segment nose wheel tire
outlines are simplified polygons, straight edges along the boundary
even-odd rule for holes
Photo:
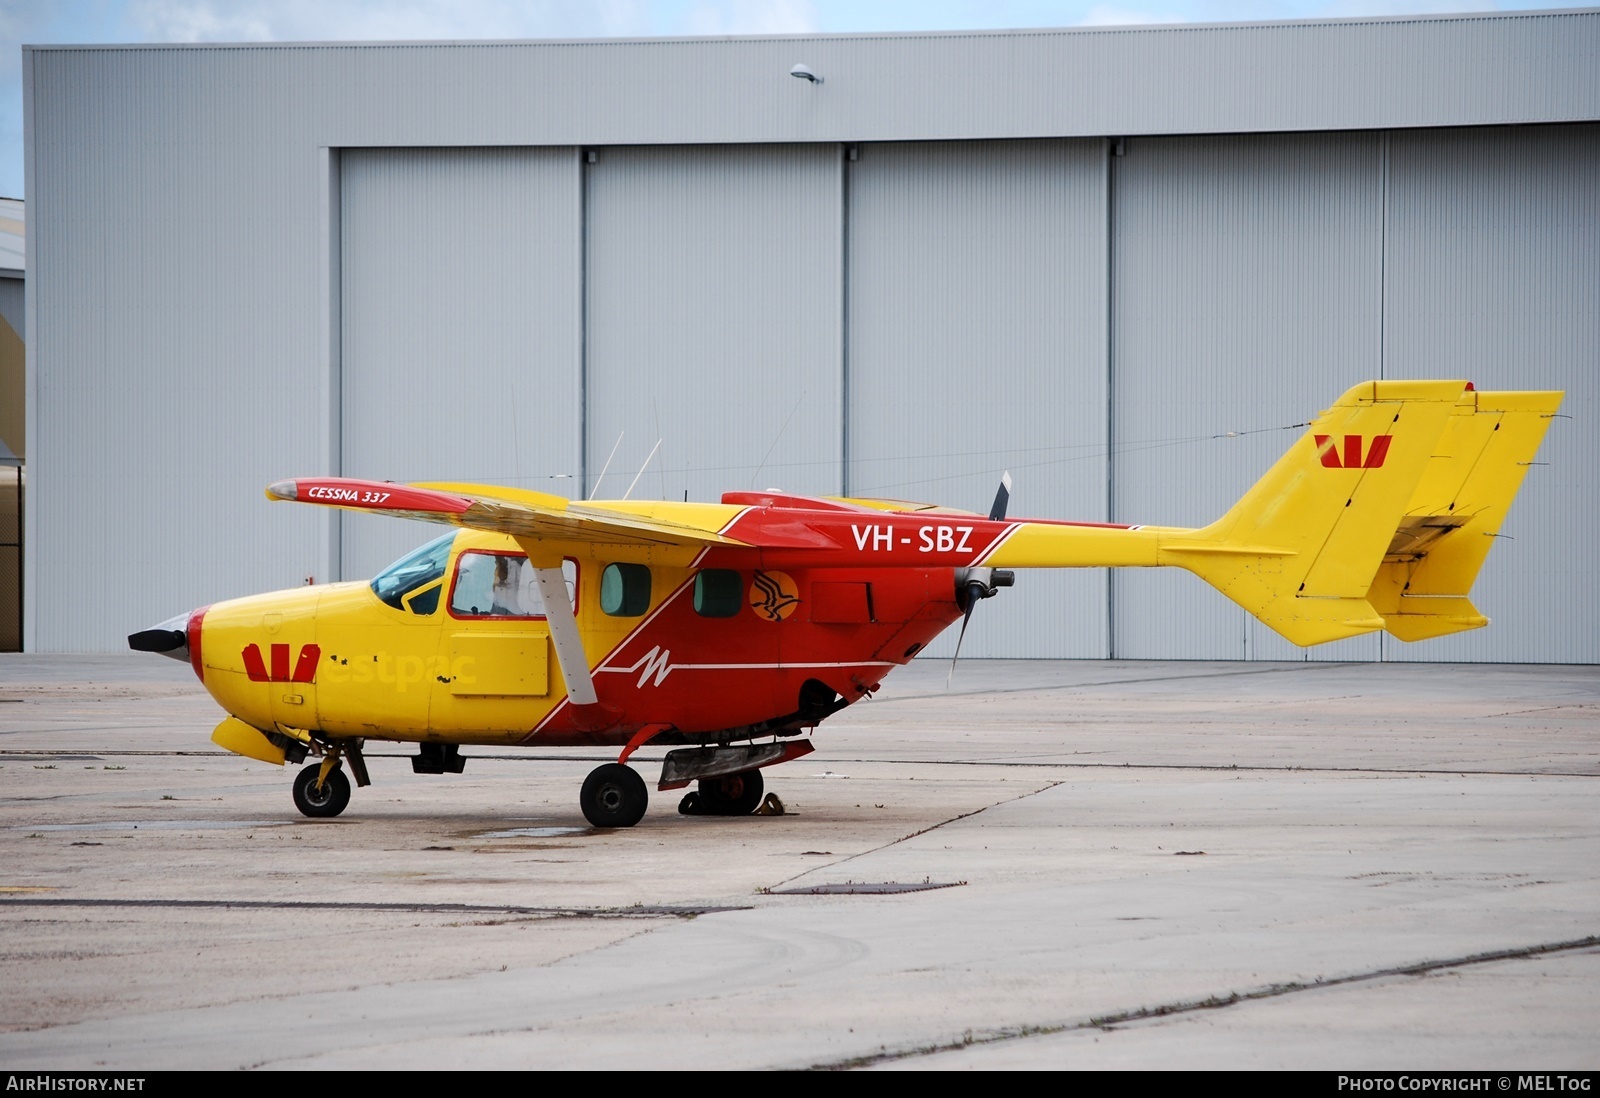
[[[647,789],[643,779],[628,766],[613,763],[600,766],[590,773],[583,784],[580,794],[580,806],[585,817],[594,826],[604,828],[620,828],[634,826],[644,815],[648,799]]]
[[[751,814],[761,803],[764,790],[764,783],[760,770],[750,770],[742,772],[713,778],[699,779],[698,794],[702,810],[710,815],[739,816]]]
[[[293,799],[296,807],[305,816],[315,818],[330,818],[338,815],[347,807],[351,794],[350,784],[342,769],[336,768],[329,772],[320,789],[316,786],[321,764],[315,762],[301,770],[293,785]]]

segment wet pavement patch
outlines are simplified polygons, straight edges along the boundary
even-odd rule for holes
[[[485,833],[477,837],[486,839],[505,838],[543,838],[582,834],[589,830],[588,828],[572,826],[544,826],[536,827],[516,828]]]

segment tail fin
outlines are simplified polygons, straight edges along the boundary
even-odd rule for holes
[[[1488,621],[1468,600],[1468,593],[1563,397],[1559,392],[1468,393],[1463,394],[1418,485],[1368,591],[1368,602],[1385,617],[1387,631],[1402,640],[1413,641],[1487,625]]]
[[[1402,639],[1414,640],[1486,625],[1466,595],[1560,399],[1562,393],[1477,393],[1463,381],[1374,381],[1350,389],[1219,521],[1190,535],[1161,540],[1160,562],[1192,570],[1294,644],[1312,645],[1383,629]]]

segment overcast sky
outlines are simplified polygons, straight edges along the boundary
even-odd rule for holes
[[[0,195],[23,197],[24,168],[20,50],[22,44],[537,38],[693,35],[742,35],[1068,26],[1309,18],[1591,6],[1523,0],[1120,0],[1110,3],[1076,0],[123,0],[121,0],[0,0]]]

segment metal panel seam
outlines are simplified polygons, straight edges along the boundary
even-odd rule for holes
[[[24,317],[27,337],[24,341],[24,429],[25,449],[39,452],[40,448],[32,442],[37,438],[39,419],[37,376],[39,351],[44,343],[37,320],[37,227],[25,233]],[[23,576],[22,607],[22,651],[37,651],[36,618],[37,553],[28,552],[26,534],[39,530],[37,493],[24,484],[19,537]],[[36,179],[37,164],[34,106],[34,47],[24,46],[22,67],[25,168],[25,197],[37,196]],[[37,471],[30,456],[24,452],[23,479],[37,485]]]
[[[836,421],[839,432],[839,456],[840,460],[839,491],[842,496],[850,496],[850,455],[849,444],[850,410],[848,337],[848,296],[849,292],[848,271],[848,144],[839,145],[838,230],[837,302],[838,310],[838,414]]]
[[[1114,264],[1114,174],[1115,145],[1122,139],[1108,138],[1103,143],[1104,170],[1103,174],[1104,226],[1103,278],[1104,282],[1105,417],[1106,421],[1105,468],[1105,522],[1115,522],[1114,474],[1116,433],[1115,385]],[[1112,569],[1105,569],[1105,594],[1106,608],[1105,641],[1106,659],[1116,659],[1115,602],[1116,572]]]
[[[574,239],[576,288],[575,301],[575,358],[576,432],[577,458],[575,469],[578,488],[576,499],[587,499],[589,494],[588,435],[588,400],[586,351],[587,319],[587,274],[586,261],[587,215],[585,169],[586,152],[582,146],[574,146],[574,175],[575,197]]]
[[[342,330],[340,303],[342,298],[340,218],[341,196],[339,149],[322,146],[319,159],[320,185],[318,189],[321,244],[319,251],[320,327],[319,352],[323,360],[324,461],[327,475],[342,476],[342,427],[343,423],[341,358]],[[327,582],[342,580],[342,512],[330,508],[324,517],[327,557],[323,567]]]

